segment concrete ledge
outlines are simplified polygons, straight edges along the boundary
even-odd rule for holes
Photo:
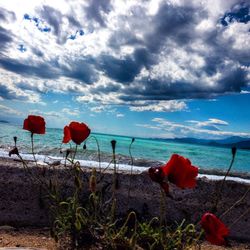
[[[24,171],[20,162],[9,159],[2,158],[0,161],[0,225],[8,225],[17,227],[26,226],[44,227],[49,225],[49,217],[48,210],[44,204],[43,193],[39,185],[32,182]],[[209,211],[212,207],[215,191],[221,181],[212,181],[204,177],[198,179],[197,186],[195,189],[180,190],[171,184],[171,192],[173,199],[166,197],[166,220],[170,223],[179,223],[184,219],[189,222],[195,222],[199,221],[203,213]],[[129,204],[128,203],[128,193],[130,174],[123,172],[118,174],[117,207],[119,213],[126,213],[129,208],[133,208],[143,217],[148,217],[159,216],[160,206],[160,189],[158,184],[152,182],[146,173],[138,174],[133,175],[131,179],[131,188]],[[249,187],[249,184],[232,181],[227,181],[224,186],[222,197],[219,203],[219,210],[217,214],[221,214],[239,199],[246,191]],[[230,229],[232,238],[250,241],[250,233],[249,213]],[[45,177],[47,180],[56,174],[63,185],[62,192],[67,193],[72,189],[73,183],[72,178],[65,176],[65,168],[57,166],[54,171],[46,169]],[[223,218],[223,222],[228,226],[245,212],[250,206],[250,192],[247,197],[228,214]],[[83,177],[85,181],[83,191],[83,198],[89,196],[88,184],[87,180],[90,174],[90,170],[86,170]],[[102,183],[111,183],[113,178],[112,173],[105,173]],[[45,166],[35,167],[30,168],[34,174],[41,174],[44,170]]]

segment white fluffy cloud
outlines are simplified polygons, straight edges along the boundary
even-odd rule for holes
[[[118,0],[96,1],[65,1],[61,0],[49,1],[31,1],[20,4],[17,0],[0,2],[0,17],[2,21],[0,31],[0,43],[2,50],[0,57],[0,64],[2,77],[0,81],[0,95],[1,99],[26,100],[30,102],[42,102],[41,93],[58,92],[73,93],[77,96],[75,100],[81,102],[98,102],[102,104],[111,104],[128,105],[132,111],[158,111],[171,112],[186,109],[186,104],[182,101],[174,101],[180,99],[211,98],[221,95],[243,91],[249,84],[249,75],[250,45],[249,35],[250,23],[245,21],[243,17],[238,17],[241,9],[250,6],[234,0],[225,1],[221,0],[192,1],[172,0],[167,2],[159,0],[143,1],[122,1]],[[139,101],[143,101],[145,105],[135,105]]]
[[[221,125],[222,126],[226,126],[229,125],[228,122],[218,119],[214,118],[213,118],[211,118],[206,121],[198,121],[192,120],[186,121],[193,124],[198,128],[202,128],[208,130],[218,130],[216,131],[220,130]]]
[[[12,108],[8,107],[4,105],[0,105],[0,110],[2,114],[13,115],[15,115],[19,116],[23,114],[22,113]]]
[[[219,119],[216,119],[212,118],[207,121],[187,121],[192,124],[190,125],[186,125],[179,123],[170,121],[166,119],[162,118],[154,118],[153,120],[152,118],[153,125],[149,124],[137,124],[137,126],[147,128],[153,130],[158,130],[168,135],[167,137],[171,138],[180,137],[185,137],[208,138],[219,138],[231,136],[235,136],[250,137],[250,133],[236,132],[229,131],[216,129],[216,127],[211,126],[214,125],[226,126],[229,124],[225,121],[223,121]]]
[[[163,112],[171,112],[182,111],[187,109],[187,105],[184,103],[186,102],[173,100],[171,101],[164,101],[156,102],[153,104],[149,104],[145,102],[138,103],[138,102],[134,104],[136,106],[131,106],[130,109],[131,111],[135,111],[140,112],[144,111]]]

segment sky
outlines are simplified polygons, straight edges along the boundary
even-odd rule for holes
[[[85,122],[95,132],[143,137],[173,138],[177,137],[222,138],[233,136],[250,137],[250,2],[233,0],[104,0],[73,0],[69,1],[59,0],[23,0],[0,0],[0,119],[19,124],[30,114],[44,116],[47,127],[62,128],[71,121]]]

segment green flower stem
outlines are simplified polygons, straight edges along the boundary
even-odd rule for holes
[[[126,227],[131,217],[134,216],[135,219],[134,232],[136,232],[137,224],[137,217],[135,212],[133,211],[129,213],[127,217],[125,222],[119,231],[114,237],[113,240],[117,239],[118,238],[120,237],[118,236],[122,236],[124,231],[126,230]]]
[[[221,218],[225,216],[227,214],[235,207],[243,201],[249,192],[250,190],[250,186],[247,190],[239,200],[235,202],[232,206],[223,213],[220,217]]]
[[[72,158],[72,162],[73,164],[76,156],[78,145],[76,144],[74,153]]]
[[[111,217],[111,222],[113,222],[115,218],[116,208],[116,183],[117,179],[116,172],[116,162],[115,149],[113,149],[113,154],[112,159],[114,166],[113,178],[112,195],[112,200]]]
[[[229,228],[232,228],[233,224],[234,226],[239,220],[240,222],[240,218],[241,219],[250,212],[250,208],[248,208],[243,214],[230,224]]]
[[[218,203],[221,197],[221,195],[224,185],[226,178],[228,175],[233,165],[235,158],[235,154],[233,154],[232,157],[231,162],[227,171],[224,177],[219,190],[217,193],[213,209],[216,213],[217,209]]]
[[[24,168],[30,176],[30,177],[32,180],[32,181],[36,182],[34,181],[38,181],[40,185],[46,189],[47,192],[49,190],[49,186],[46,182],[42,182],[39,178],[35,178],[29,168],[27,164],[21,156],[19,153],[18,155],[17,155],[20,160],[22,163]]]
[[[165,193],[161,187],[160,188],[161,192],[160,201],[160,226],[162,226],[165,222],[165,212],[166,208],[165,203]]]
[[[128,200],[127,205],[129,210],[130,195],[131,189],[131,182],[133,171],[133,159],[131,151],[132,143],[133,145],[134,140],[132,140],[129,146],[129,154],[131,159],[131,163],[130,176],[129,181],[128,196]]]
[[[37,162],[34,151],[34,137],[33,139],[34,135],[35,134],[31,133],[31,146],[32,154],[37,168]]]

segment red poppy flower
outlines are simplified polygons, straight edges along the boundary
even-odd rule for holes
[[[90,132],[90,130],[86,124],[77,122],[71,122],[69,125],[64,127],[64,134],[63,143],[67,143],[71,140],[75,143],[79,145],[89,136]]]
[[[149,168],[148,172],[151,179],[155,182],[159,183],[165,192],[166,193],[168,194],[169,190],[169,186],[167,182],[165,181],[164,180],[165,176],[163,172],[162,167],[154,167],[156,168],[150,167],[152,168]]]
[[[162,168],[164,175],[168,177],[169,182],[170,182],[174,184],[180,188],[192,188],[196,186],[196,178],[198,174],[198,168],[194,166],[192,166],[190,160],[181,156],[177,154],[173,154],[171,158],[163,168]]]
[[[210,213],[205,213],[202,217],[201,221],[201,225],[205,232],[205,234],[206,240],[213,244],[218,245],[225,245],[226,241],[225,242],[225,237],[228,236],[229,232],[229,230],[220,219],[217,218],[214,214]]]
[[[166,164],[165,166],[158,167],[154,168],[150,168],[148,172],[151,179],[156,182],[159,183],[166,193],[168,192],[168,184],[165,180],[164,182],[165,177],[167,177],[169,182],[170,182],[181,188],[191,188],[195,187],[196,183],[196,177],[198,174],[198,168],[194,166],[192,166],[190,160],[176,154],[173,154],[171,158]]]
[[[30,131],[33,134],[45,134],[45,122],[44,118],[40,116],[30,115],[24,120],[23,127],[23,129]]]

